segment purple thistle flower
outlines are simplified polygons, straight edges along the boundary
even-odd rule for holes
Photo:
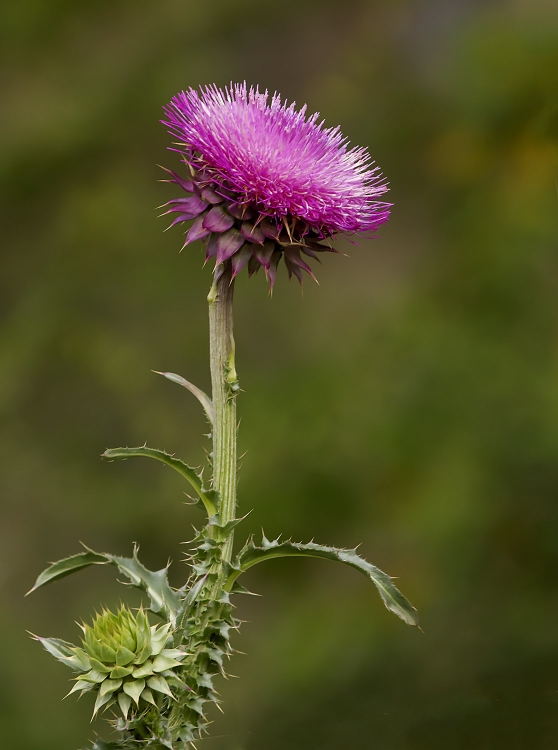
[[[191,196],[168,201],[166,213],[178,213],[171,225],[195,220],[187,233],[185,246],[198,239],[207,240],[206,261],[214,257],[217,264],[231,263],[233,279],[247,264],[249,276],[263,266],[271,287],[275,281],[278,264],[283,257],[290,277],[294,274],[301,282],[303,270],[314,276],[301,254],[317,259],[320,252],[336,252],[327,241],[338,233],[360,234],[373,232],[388,220],[390,204],[376,200],[389,189],[378,167],[374,167],[366,148],[350,148],[339,128],[324,128],[318,114],[306,118],[306,106],[297,112],[294,103],[287,106],[276,93],[268,104],[268,95],[243,83],[222,90],[213,85],[198,92],[192,89],[175,96],[164,110],[167,118],[163,122],[178,140],[174,150],[180,152],[189,172],[186,180],[168,169],[171,180]]]

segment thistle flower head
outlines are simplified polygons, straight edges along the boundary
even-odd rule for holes
[[[173,698],[170,686],[181,683],[174,670],[180,666],[185,653],[177,649],[166,648],[170,635],[170,624],[150,626],[147,615],[141,607],[136,614],[123,605],[116,614],[105,609],[96,617],[91,625],[82,625],[83,636],[81,648],[53,639],[38,638],[46,649],[77,672],[76,683],[69,693],[96,691],[94,715],[102,708],[117,704],[126,720],[132,704],[138,709],[151,704],[156,705],[154,692]]]
[[[305,106],[297,111],[294,104],[282,103],[278,94],[271,97],[243,83],[223,90],[211,85],[198,92],[192,89],[176,95],[164,109],[169,132],[178,139],[175,150],[181,153],[188,172],[184,178],[171,171],[171,180],[191,196],[169,200],[167,213],[178,213],[171,225],[195,220],[187,233],[185,245],[199,239],[207,240],[206,261],[214,257],[218,265],[231,262],[233,279],[247,264],[250,275],[263,267],[272,288],[275,281],[278,264],[283,257],[289,273],[301,280],[303,271],[313,274],[302,255],[317,258],[319,253],[334,250],[328,241],[338,233],[360,234],[373,232],[389,218],[390,204],[377,200],[388,188],[378,168],[374,167],[367,150],[359,147],[350,148],[339,128],[325,128],[317,113],[307,118]]]

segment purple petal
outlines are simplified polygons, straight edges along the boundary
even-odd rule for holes
[[[289,279],[291,279],[293,274],[297,276],[300,284],[302,285],[302,273],[299,267],[291,262],[285,253],[285,264],[287,268]]]
[[[215,206],[209,211],[204,220],[203,225],[204,228],[212,232],[224,232],[232,227],[234,223],[234,219],[220,206]]]
[[[255,258],[253,254],[252,255],[249,260],[248,267],[248,273],[249,277],[256,273],[260,270],[261,266],[257,259]]]
[[[285,254],[285,261],[289,261],[290,264],[296,267],[305,271],[314,278],[314,275],[311,268],[308,265],[300,256],[300,251],[298,247],[292,247],[288,248],[285,248],[284,252]]]
[[[217,194],[212,188],[208,187],[203,187],[200,192],[203,199],[211,204],[218,204],[223,202],[224,198]]]
[[[194,178],[197,183],[206,182],[209,178],[209,176],[205,170],[201,169],[194,169]]]
[[[220,195],[227,199],[237,199],[238,195],[237,191],[232,190],[224,185],[218,185],[218,191]]]
[[[166,180],[166,182],[171,182],[177,184],[186,192],[194,192],[194,185],[192,181],[181,178],[178,174],[164,167],[163,166],[164,171],[171,175],[172,179],[170,180]]]
[[[252,225],[250,222],[245,221],[241,226],[240,230],[243,236],[246,240],[250,242],[259,244],[263,244],[265,239],[262,231],[260,227]]]
[[[211,234],[209,238],[208,243],[206,249],[206,257],[205,262],[206,262],[217,255],[217,242],[219,235],[215,234]]]
[[[233,255],[231,259],[232,271],[232,280],[241,272],[252,257],[253,257],[251,248],[247,245],[241,248],[238,252]]]
[[[208,208],[208,204],[196,195],[194,195],[187,198],[177,199],[170,201],[165,205],[171,206],[165,214],[176,212],[186,215],[189,215],[190,219],[197,217],[201,213]]]
[[[229,230],[218,235],[217,244],[217,263],[219,264],[224,262],[240,249],[244,243],[244,238],[240,232],[236,229],[229,229]]]
[[[280,261],[283,254],[280,250],[275,250],[272,255],[269,267],[266,272],[267,277],[270,285],[270,291],[272,291],[276,280],[277,272],[277,267]]]
[[[301,246],[300,249],[301,252],[314,259],[321,263],[320,259],[314,250],[307,246]]]
[[[176,224],[185,222],[189,221],[193,218],[191,215],[187,214],[181,214],[175,218],[167,228],[165,231],[166,231],[176,225]]]
[[[187,233],[187,239],[185,245],[187,245],[199,239],[203,239],[211,233],[203,227],[203,222],[205,218],[205,214],[200,214],[202,215],[198,216],[190,228]]]
[[[327,245],[311,240],[307,240],[307,244],[316,252],[328,252],[337,253],[340,252],[336,249]]]
[[[267,270],[270,266],[270,261],[273,253],[275,249],[275,242],[271,240],[267,240],[263,246],[255,245],[252,250],[253,254],[260,264]]]
[[[265,237],[272,239],[278,239],[279,235],[279,231],[275,223],[266,218],[263,218],[259,225]]]
[[[253,210],[249,206],[243,205],[235,202],[231,202],[228,207],[229,213],[238,219],[243,220],[250,220],[255,214]]]

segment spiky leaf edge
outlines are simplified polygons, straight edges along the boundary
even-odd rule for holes
[[[150,598],[150,611],[162,618],[174,623],[180,606],[180,594],[169,586],[166,567],[158,571],[149,571],[139,560],[137,554],[137,547],[135,545],[132,558],[121,557],[106,553],[98,553],[86,547],[86,552],[63,559],[52,564],[39,575],[34,585],[28,594],[49,583],[60,579],[72,573],[93,565],[104,564],[112,564],[131,581],[131,585],[147,593]]]
[[[169,466],[174,469],[186,479],[194,489],[200,501],[203,505],[209,517],[216,515],[218,511],[218,494],[213,490],[204,489],[201,475],[193,468],[171,455],[161,450],[149,448],[145,446],[140,447],[107,449],[100,457],[110,460],[114,460],[141,457],[148,457],[159,461]]]
[[[270,542],[264,535],[261,546],[256,546],[251,538],[238,554],[233,564],[224,589],[229,592],[233,591],[237,578],[243,573],[254,565],[269,559],[282,557],[299,556],[313,557],[332,560],[346,564],[365,574],[375,585],[387,609],[395,614],[407,624],[418,627],[419,623],[416,610],[397,588],[390,577],[385,573],[358,555],[355,550],[349,550],[319,545],[312,542],[306,544],[289,541],[282,542],[278,539]]]

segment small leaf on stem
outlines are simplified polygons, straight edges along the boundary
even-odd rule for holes
[[[211,425],[213,426],[215,409],[213,403],[207,394],[190,382],[181,376],[170,372],[165,372],[153,371],[154,373],[159,374],[169,380],[182,386],[191,392],[198,400],[201,404]]]

